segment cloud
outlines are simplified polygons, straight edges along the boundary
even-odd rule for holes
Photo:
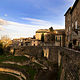
[[[0,31],[4,31],[5,30],[1,25],[0,27]]]
[[[5,14],[3,15],[6,17],[9,15]]]
[[[41,26],[39,27],[43,26],[48,28],[52,26],[54,29],[61,29],[59,28],[63,29],[65,27],[57,24],[55,24],[49,21],[39,19],[29,18],[21,18],[24,20],[28,21],[32,24],[37,25]]]
[[[0,19],[0,25],[7,25],[7,21],[2,19]]]
[[[6,29],[4,28],[2,27],[7,24],[7,21],[2,19],[0,19],[0,31],[4,31]]]
[[[43,20],[31,18],[21,18],[24,20],[30,21],[30,23],[35,25],[46,26],[44,25],[48,26],[51,25],[51,22]]]
[[[0,28],[1,32],[0,30],[0,36],[7,35],[12,39],[14,38],[25,37],[33,37],[31,36],[35,35],[36,30],[41,29],[47,29],[52,26],[54,29],[62,29],[65,27],[60,25],[59,25],[51,23],[51,22],[43,20],[31,18],[24,18],[22,19],[27,20],[31,22],[33,24],[24,24],[17,22],[9,21],[1,19],[0,20],[1,24]],[[3,32],[3,30],[4,30],[4,31]]]

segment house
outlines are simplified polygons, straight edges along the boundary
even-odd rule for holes
[[[45,38],[45,35],[49,33],[49,29],[40,29],[36,31],[36,33],[35,38],[39,40],[41,40],[41,37],[43,33]]]
[[[65,30],[64,29],[57,29],[52,31],[51,33],[49,29],[41,29],[36,31],[36,39],[41,40],[41,36],[42,36],[42,34],[44,34],[44,43],[42,43],[41,45],[45,45],[45,46],[54,46],[55,45],[55,46],[65,46]],[[54,39],[52,39],[52,42],[49,39],[47,42],[46,37],[47,39],[52,38],[52,36],[53,36]],[[49,35],[52,34],[52,35]],[[45,36],[48,35],[48,36]],[[50,37],[48,38],[48,37]],[[53,41],[54,40],[54,41]]]
[[[55,39],[55,46],[59,46],[64,47],[65,45],[65,30],[63,29],[56,29],[55,31],[54,29]]]
[[[80,0],[76,0],[72,7],[70,7],[67,11],[64,16],[65,16],[65,32],[66,36],[65,40],[66,44],[66,47],[70,47],[73,48],[78,46],[79,48],[80,46]]]
[[[40,46],[41,41],[37,39],[31,39],[31,46]]]

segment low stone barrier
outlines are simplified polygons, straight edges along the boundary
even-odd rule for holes
[[[7,68],[0,67],[0,72],[3,72],[12,73],[16,74],[20,76],[26,80],[27,80],[26,76],[21,72],[11,69]]]
[[[58,61],[59,69],[61,73],[60,72],[61,76],[60,74],[60,80],[80,80],[80,51],[78,51],[71,49],[64,47],[66,48],[58,47],[57,46],[58,54]]]

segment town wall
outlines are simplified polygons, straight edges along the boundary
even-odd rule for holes
[[[29,55],[37,57],[42,57],[42,53],[44,53],[44,55],[47,59],[48,57],[48,61],[49,60],[56,63],[58,62],[57,60],[57,56],[56,52],[57,54],[55,47],[53,46],[54,47],[50,46],[45,47],[47,46],[42,47],[44,46],[27,46],[25,47],[20,47],[15,49],[15,56],[22,55]]]
[[[80,52],[78,51],[73,50],[71,49],[58,47],[57,50],[58,48],[58,61],[59,69],[61,73],[60,78],[60,80],[80,80],[80,74],[79,76],[80,72]]]

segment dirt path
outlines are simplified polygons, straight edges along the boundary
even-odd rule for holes
[[[43,71],[39,73],[38,78],[37,80],[57,80],[57,70],[56,69],[52,71]]]

